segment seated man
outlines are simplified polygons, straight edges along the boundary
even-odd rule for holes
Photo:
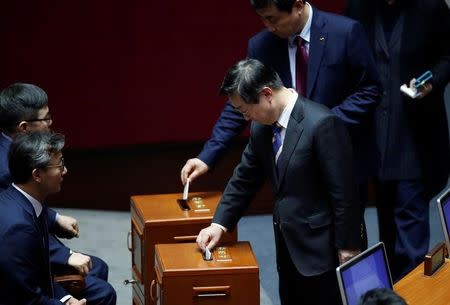
[[[40,88],[31,84],[16,83],[3,90],[0,94],[0,128],[4,131],[0,135],[0,191],[6,189],[11,183],[11,178],[8,167],[7,154],[13,138],[20,134],[28,131],[49,130],[52,123],[52,119],[49,111],[47,94]],[[108,275],[108,265],[99,258],[72,251],[56,238],[54,234],[49,234],[50,262],[54,275],[60,275],[65,273],[68,266],[73,267],[81,274],[86,276],[86,287],[83,294],[89,304],[116,304],[114,303],[104,303],[104,300],[115,300],[116,294],[112,286],[107,283]],[[58,236],[71,237],[78,236],[78,224],[74,218],[57,214],[53,209],[48,209],[49,223],[54,222],[59,226]]]
[[[59,286],[53,283],[50,265],[48,237],[50,232],[54,230],[56,226],[55,221],[47,217],[48,208],[43,204],[48,195],[59,192],[63,178],[67,171],[64,165],[61,151],[64,145],[64,137],[59,134],[53,134],[47,131],[40,131],[19,135],[11,145],[9,156],[10,171],[13,182],[7,189],[0,194],[0,241],[1,245],[0,266],[0,282],[2,286],[0,290],[0,304],[4,305],[47,304],[59,304],[82,305],[86,304],[86,299],[78,300],[69,295]]]

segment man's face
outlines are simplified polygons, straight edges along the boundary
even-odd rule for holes
[[[38,169],[39,173],[40,181],[39,188],[40,186],[41,191],[47,195],[57,193],[61,190],[61,186],[63,181],[63,177],[67,174],[67,168],[65,167],[64,162],[63,156],[61,152],[53,154],[50,163],[47,167],[42,169]]]
[[[233,106],[235,107],[235,109],[242,113],[244,117],[247,121],[251,120],[262,124],[269,125],[273,124],[276,121],[275,112],[272,107],[272,103],[270,102],[270,98],[261,93],[259,96],[259,103],[255,104],[249,104],[245,103],[243,99],[237,94],[230,95],[229,97]]]
[[[281,38],[287,38],[300,32],[302,27],[302,19],[301,17],[304,10],[304,6],[303,2],[299,0],[294,3],[292,10],[290,13],[283,11],[278,10],[278,8],[273,4],[266,8],[256,10],[256,13],[259,15],[265,26],[268,30]]]
[[[32,118],[28,120],[24,121],[27,123],[24,131],[46,131],[50,130],[50,126],[52,125],[52,120],[48,105],[38,111],[36,118]]]

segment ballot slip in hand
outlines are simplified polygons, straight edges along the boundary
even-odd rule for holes
[[[407,86],[405,85],[407,84],[403,84],[400,88],[401,92],[402,92],[407,95],[413,99],[415,99],[419,94],[418,90],[416,89],[412,89]]]
[[[183,195],[182,199],[184,200],[188,200],[189,186],[189,179],[188,177],[186,184],[184,186]]]
[[[205,260],[209,261],[212,260],[212,255],[209,249],[207,248],[205,248],[204,256]]]

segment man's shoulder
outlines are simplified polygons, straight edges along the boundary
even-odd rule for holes
[[[255,44],[269,44],[278,43],[276,44],[282,43],[286,43],[287,40],[279,37],[265,29],[263,29],[249,39],[249,43],[250,45]]]
[[[327,27],[330,31],[335,32],[347,32],[355,26],[356,26],[360,23],[355,20],[345,16],[336,14],[315,9],[313,13],[313,26],[323,26]]]

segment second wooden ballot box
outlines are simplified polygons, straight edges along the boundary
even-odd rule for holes
[[[202,192],[200,193],[191,193],[187,202],[179,200],[183,194],[140,195],[131,197],[131,242],[128,246],[132,254],[132,265],[133,287],[132,296],[134,305],[153,305],[150,296],[150,284],[156,278],[154,268],[154,248],[157,243],[179,243],[194,242],[200,230],[209,226],[221,196],[221,192]],[[223,236],[223,243],[237,241],[237,230]]]
[[[212,260],[206,261],[203,254],[198,248],[196,243],[176,244],[158,244],[155,248],[155,268],[157,277],[151,286],[151,298],[159,305],[189,305],[193,304],[210,305],[236,305],[240,304],[253,305],[260,305],[260,298],[259,269],[249,242],[237,242],[214,248],[212,255]]]

